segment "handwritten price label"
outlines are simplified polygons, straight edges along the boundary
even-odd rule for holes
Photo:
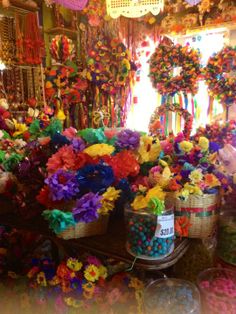
[[[155,233],[155,237],[160,238],[165,238],[169,237],[174,236],[174,214],[171,214],[169,215],[158,216],[157,219],[157,227]]]

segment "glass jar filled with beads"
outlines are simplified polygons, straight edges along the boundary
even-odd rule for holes
[[[201,314],[200,294],[196,286],[190,282],[180,279],[170,278],[168,279],[160,279],[153,282],[144,289],[144,306],[146,314],[191,314]]]
[[[203,303],[203,314],[223,314],[221,313],[230,314],[236,314],[236,272],[227,269],[221,268],[209,268],[198,275],[197,283],[200,290],[202,303]]]
[[[154,214],[149,208],[147,208],[140,210],[134,210],[129,206],[125,207],[126,230],[126,247],[128,252],[132,255],[142,259],[153,260],[157,259],[161,259],[172,253],[174,249],[174,209],[170,205],[165,207],[165,210],[159,215]]]
[[[217,256],[227,263],[236,266],[236,211],[230,210],[232,211],[227,211],[223,212],[220,214],[219,223],[218,235],[217,252]]]

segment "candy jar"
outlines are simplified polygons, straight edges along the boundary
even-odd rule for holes
[[[142,259],[151,260],[160,259],[165,257],[174,251],[174,215],[172,207],[168,208],[159,216],[152,214],[148,208],[136,211],[132,210],[128,205],[125,209],[126,229],[126,246],[127,250],[131,255],[136,256]]]
[[[146,314],[185,314],[201,314],[200,295],[198,290],[196,286],[188,281],[180,279],[171,278],[169,279],[160,279],[153,282],[145,288],[144,293],[144,306]]]
[[[218,237],[217,252],[217,256],[227,263],[231,264],[236,266],[236,211],[230,210],[232,211],[226,211],[220,214],[219,224]]]
[[[227,269],[221,268],[209,268],[199,274],[197,281],[198,286],[200,290],[203,304],[203,314],[221,314],[223,313],[228,314],[236,314],[236,272]]]

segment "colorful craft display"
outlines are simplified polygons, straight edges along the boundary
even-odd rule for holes
[[[56,35],[52,40],[50,47],[50,52],[53,59],[58,63],[62,64],[69,60],[71,60],[74,58],[75,54],[75,48],[73,43],[71,39],[64,35]]]
[[[159,93],[163,95],[173,95],[180,92],[187,93],[196,94],[198,89],[198,80],[200,73],[200,55],[198,51],[193,49],[188,46],[182,46],[178,44],[174,45],[167,45],[161,42],[151,57],[149,61],[150,65],[150,69],[149,74],[153,87],[158,90]],[[179,74],[175,75],[175,70],[179,71]]]
[[[186,139],[189,139],[191,133],[193,120],[193,116],[185,109],[180,106],[181,105],[177,103],[169,104],[167,103],[156,108],[150,119],[149,130],[150,133],[159,137],[164,138],[166,134],[163,134],[163,128],[161,128],[161,124],[160,120],[161,116],[166,115],[168,115],[170,111],[171,112],[178,114],[180,114],[182,118],[183,117],[185,122],[184,126],[183,133]]]
[[[235,74],[236,68],[235,64],[236,54],[236,48],[235,48],[229,46],[222,49],[222,50],[210,57],[206,66],[204,69],[204,77],[208,86],[209,91],[213,96],[217,98],[225,105],[229,105],[233,104],[236,100],[236,83]]]
[[[224,123],[215,122],[209,125],[209,124],[204,127],[200,127],[196,132],[197,133],[193,136],[196,140],[200,137],[203,136],[209,139],[212,143],[210,149],[212,152],[216,151],[220,148],[221,148],[226,144],[230,144],[235,147],[236,147],[236,121],[232,120],[229,121]]]
[[[70,1],[66,0],[52,0],[52,3],[56,3],[63,6],[63,7],[73,10],[77,11],[82,10],[83,10],[86,5],[88,1],[89,0],[68,0]]]
[[[234,314],[236,311],[236,272],[221,268],[211,268],[199,274],[198,281],[198,286],[200,289],[203,302],[203,308],[205,313],[219,314],[223,312],[230,314]]]
[[[131,66],[130,54],[126,46],[117,39],[105,39],[97,41],[90,52],[89,50],[89,56],[87,60],[88,74],[87,76],[90,81],[100,88],[100,92],[106,93],[114,95],[120,88],[126,85],[129,80],[130,76]]]
[[[168,211],[161,215],[157,216],[152,214],[147,211],[141,211],[135,212],[131,210],[126,209],[125,214],[126,218],[127,232],[126,241],[126,246],[129,253],[139,258],[146,259],[158,259],[163,258],[170,254],[174,249],[174,216],[173,211]]]
[[[104,20],[105,15],[106,17],[106,4],[105,0],[98,1],[94,0],[90,0],[86,6],[81,13],[87,17],[89,25],[93,27],[96,27],[101,26],[101,25]]]
[[[150,314],[155,314],[159,313],[161,314],[168,313],[172,314],[179,313],[187,314],[191,313],[196,314],[201,314],[200,296],[198,290],[195,285],[187,281],[179,279],[169,279],[163,279],[157,280],[153,282],[148,286],[146,288],[144,292],[144,299],[145,313]]]

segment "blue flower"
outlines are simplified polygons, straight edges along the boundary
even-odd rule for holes
[[[95,193],[105,191],[108,187],[112,185],[114,181],[115,180],[113,171],[111,167],[106,165],[99,164],[97,165],[88,165],[84,167],[77,172],[77,178],[79,185],[81,191],[91,191]]]

